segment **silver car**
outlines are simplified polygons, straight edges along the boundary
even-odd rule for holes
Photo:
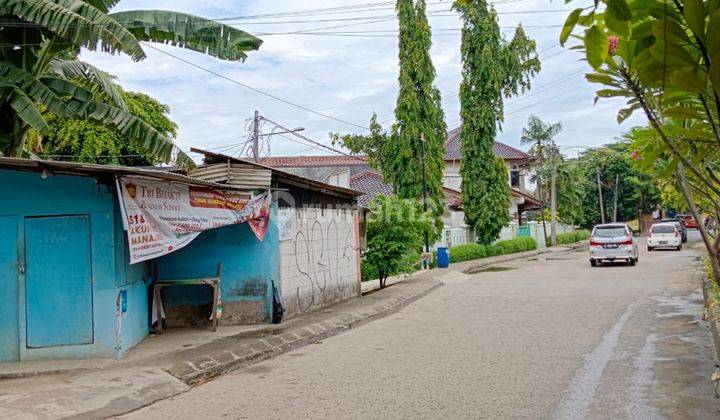
[[[626,224],[620,223],[610,223],[595,226],[590,237],[590,264],[594,267],[604,261],[624,261],[633,266],[638,262],[639,250],[637,243],[632,231]]]

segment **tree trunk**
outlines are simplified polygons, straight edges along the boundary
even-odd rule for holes
[[[697,225],[706,248],[708,252],[709,258],[711,263],[713,278],[716,284],[720,286],[720,267],[718,263],[718,256],[717,247],[713,245],[711,238],[706,228],[702,222],[701,216],[690,191],[684,172],[684,167],[682,163],[679,162],[677,172],[678,176],[678,180],[682,194],[693,216],[697,222]]]

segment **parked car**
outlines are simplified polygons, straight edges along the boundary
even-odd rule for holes
[[[680,215],[681,222],[684,225],[686,229],[692,229],[690,228],[697,229],[698,227],[697,220],[690,214]]]
[[[593,268],[604,261],[608,261],[612,262],[617,260],[626,261],[629,265],[633,266],[639,261],[639,249],[635,238],[632,231],[628,225],[620,223],[610,223],[608,224],[601,224],[594,227],[590,239],[590,263]]]
[[[677,250],[682,250],[682,239],[681,234],[675,222],[668,222],[666,223],[658,223],[651,226],[647,240],[647,250],[652,251],[657,248],[673,248]]]
[[[687,242],[687,230],[685,226],[680,220],[679,218],[669,218],[665,219],[661,219],[659,223],[674,223],[677,227],[681,235],[682,240],[683,244]]]

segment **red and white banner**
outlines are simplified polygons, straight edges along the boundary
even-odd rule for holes
[[[246,193],[236,193],[176,183],[171,183],[136,177],[122,177],[117,180],[118,197],[123,218],[124,229],[127,233],[131,264],[162,256],[185,246],[205,230],[249,221],[252,230],[261,242],[269,225],[270,203],[270,191],[252,197]]]

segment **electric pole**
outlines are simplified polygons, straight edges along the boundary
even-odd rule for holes
[[[619,174],[616,174],[616,178],[614,194],[613,213],[613,223],[617,222],[617,210],[618,202],[619,182]]]
[[[423,192],[423,207],[424,217],[427,217],[427,212],[428,208],[427,203],[427,189],[426,180],[425,157],[425,138],[424,133],[420,133],[421,162],[422,168]],[[424,237],[425,253],[429,253],[429,242],[428,233],[426,230]],[[425,265],[425,263],[422,264]]]
[[[550,242],[553,246],[557,246],[557,215],[555,214],[557,211],[557,163],[555,154],[553,150],[552,165],[550,169],[550,233],[551,237]]]
[[[255,163],[259,163],[259,139],[260,135],[259,130],[259,124],[260,120],[259,111],[255,110],[254,114],[253,123],[253,156]]]
[[[597,181],[599,197],[600,211],[601,219],[601,223],[604,224],[605,222],[604,207],[602,190],[602,186],[600,176],[600,172],[599,168],[596,168]]]

